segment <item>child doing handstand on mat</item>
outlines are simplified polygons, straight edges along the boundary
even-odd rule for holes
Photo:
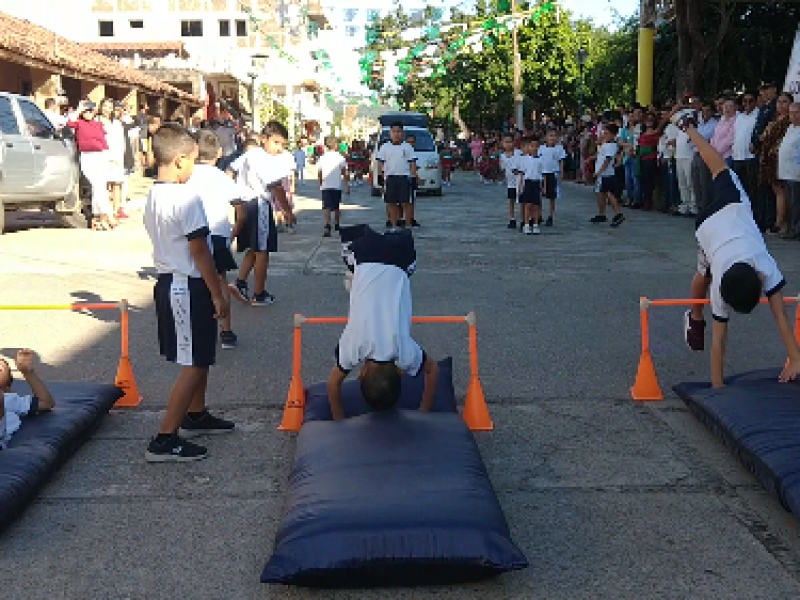
[[[0,359],[0,451],[6,447],[12,435],[20,428],[23,418],[40,412],[51,411],[55,404],[54,399],[44,383],[34,371],[34,353],[28,349],[22,349],[17,352],[16,363],[17,370],[22,374],[32,391],[32,395],[19,395],[11,391],[13,377],[10,366],[7,361]]]
[[[698,215],[696,223],[696,237],[699,243],[698,266],[692,284],[692,299],[705,299],[710,291],[712,319],[711,379],[714,387],[724,386],[723,367],[730,310],[748,315],[759,303],[763,291],[767,298],[789,358],[780,376],[780,382],[794,381],[800,373],[800,351],[786,316],[782,290],[786,283],[775,261],[768,251],[762,236],[752,216],[750,201],[737,176],[727,166],[723,158],[697,131],[694,110],[677,114],[676,125],[688,134],[714,178],[713,201]],[[685,339],[690,348],[696,351],[703,351],[705,324],[702,305],[695,305],[685,313]]]
[[[331,372],[328,384],[328,395],[334,421],[346,418],[341,401],[341,385],[353,368],[363,362],[359,377],[362,394],[368,405],[376,410],[387,410],[396,405],[400,397],[402,371],[414,377],[423,370],[425,379],[420,411],[432,410],[439,372],[437,363],[421,349],[411,336],[412,312],[412,300],[409,278],[416,266],[416,254],[410,229],[380,234],[365,225],[352,227],[343,227],[340,232],[345,261],[354,274],[350,288],[349,320],[335,351],[337,364]]]

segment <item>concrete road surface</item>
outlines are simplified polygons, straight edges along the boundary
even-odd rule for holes
[[[209,404],[238,423],[237,433],[209,441],[209,459],[186,465],[146,465],[142,457],[148,439],[155,432],[176,370],[158,357],[152,301],[153,270],[140,213],[113,233],[22,227],[0,238],[0,283],[5,303],[47,303],[128,299],[132,304],[132,359],[144,401],[138,409],[113,411],[92,439],[59,472],[21,519],[0,538],[0,597],[4,600],[109,599],[428,599],[775,599],[800,597],[800,527],[671,395],[662,403],[636,404],[628,398],[639,354],[638,297],[686,297],[696,257],[692,221],[631,211],[620,230],[587,222],[596,209],[589,188],[566,183],[555,226],[534,238],[507,230],[505,189],[480,185],[476,175],[459,173],[443,198],[422,198],[418,208],[419,269],[413,279],[414,309],[419,316],[477,313],[481,375],[496,429],[476,436],[515,538],[530,560],[530,568],[478,586],[412,590],[318,592],[261,585],[258,580],[282,513],[294,437],[276,431],[290,378],[292,315],[346,315],[347,305],[338,240],[321,238],[321,217],[313,183],[301,185],[299,234],[282,234],[267,284],[278,303],[264,308],[233,306],[234,328],[241,338],[238,350],[220,351],[209,389]],[[0,313],[0,352],[8,356],[23,345],[39,350],[48,379],[112,381],[119,353],[119,329],[114,313]],[[654,358],[665,394],[679,380],[707,379],[708,355],[696,355],[683,346],[680,309],[652,310],[651,331]],[[767,309],[733,320],[727,366],[730,372],[781,365],[785,357]],[[464,326],[415,326],[415,336],[432,355],[456,358],[456,389],[462,397],[467,383],[467,340]],[[331,368],[338,326],[305,328],[303,373],[306,383],[324,379]],[[355,188],[344,213],[344,221],[383,225],[384,206],[364,188]],[[788,294],[800,292],[798,244],[770,239],[769,243],[789,280]]]

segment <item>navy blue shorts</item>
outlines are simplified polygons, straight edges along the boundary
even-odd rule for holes
[[[409,203],[411,196],[411,182],[410,177],[402,175],[400,176],[385,176],[385,187],[383,199],[386,204],[404,204]]]
[[[217,332],[217,323],[214,317],[215,309],[210,293],[203,279],[182,277],[171,274],[160,274],[154,288],[154,300],[157,318],[158,337],[160,352],[169,361],[185,366],[208,367],[215,364]]]
[[[221,236],[217,236],[211,235],[212,247],[212,252],[217,273],[223,274],[229,271],[236,270],[238,266],[231,251],[228,238]]]
[[[516,201],[518,196],[517,188],[515,187],[509,187],[507,190],[507,199],[511,201]]]
[[[330,210],[339,210],[342,197],[342,190],[336,189],[321,189],[322,203],[322,208]]]
[[[617,199],[619,199],[621,190],[618,177],[614,175],[602,177],[599,186],[599,193],[608,193],[613,195]]]
[[[523,192],[519,199],[519,204],[531,204],[537,206],[541,206],[542,202],[541,185],[541,181],[533,180],[525,180]]]
[[[557,178],[555,173],[546,173],[543,175],[545,184],[545,191],[543,195],[546,198],[550,200],[556,200],[558,191],[557,182]]]
[[[237,248],[240,253],[248,250],[255,251],[277,252],[278,248],[277,239],[278,239],[277,230],[270,202],[261,201],[257,198],[245,203],[245,218],[242,230],[237,237]],[[260,216],[268,217],[262,221]],[[263,211],[267,211],[268,215],[263,215]]]

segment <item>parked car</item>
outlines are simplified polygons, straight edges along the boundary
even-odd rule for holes
[[[82,228],[88,226],[88,213],[86,201],[82,199],[79,168],[74,143],[66,132],[56,131],[47,116],[27,97],[0,92],[0,234],[4,229],[5,211],[26,208],[52,209],[67,227]]]
[[[405,125],[404,130],[404,136],[411,134],[416,138],[415,154],[417,159],[418,176],[421,180],[418,192],[429,192],[436,196],[442,196],[442,173],[440,157],[435,142],[431,133],[428,129],[423,127]],[[371,196],[379,196],[381,192],[378,182],[375,154],[380,147],[389,140],[389,126],[383,126],[379,136],[375,152],[372,153],[370,165],[371,185]]]

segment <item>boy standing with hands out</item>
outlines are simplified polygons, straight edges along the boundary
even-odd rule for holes
[[[564,160],[567,156],[565,150],[558,142],[557,132],[553,129],[549,129],[546,135],[546,147],[540,148],[539,153],[542,159],[544,190],[543,194],[545,198],[549,199],[549,214],[544,226],[550,227],[553,226],[556,200],[558,199],[559,185],[564,176]]]
[[[392,228],[396,228],[404,211],[411,210],[405,208],[411,200],[411,178],[417,179],[418,175],[415,152],[412,146],[403,140],[403,126],[400,122],[391,124],[390,133],[390,141],[382,145],[376,154],[378,183],[384,189],[383,198],[387,207],[388,225]]]
[[[193,461],[207,457],[206,448],[184,440],[177,431],[187,437],[233,431],[234,423],[213,416],[206,410],[205,397],[210,366],[215,363],[217,320],[227,316],[229,308],[224,299],[208,240],[210,230],[202,200],[193,187],[186,185],[193,172],[198,153],[197,143],[187,130],[177,124],[165,124],[156,131],[152,139],[152,150],[159,173],[145,204],[144,224],[153,246],[153,255],[158,277],[154,292],[160,350],[167,360],[181,365],[181,370],[170,394],[165,415],[158,434],[149,444],[145,456],[147,462]]]
[[[325,141],[326,151],[318,161],[318,179],[321,192],[324,215],[324,237],[331,237],[331,229],[330,218],[333,211],[335,222],[335,229],[338,233],[340,226],[340,207],[342,196],[343,179],[346,194],[350,194],[349,172],[346,159],[338,150],[338,140],[332,136],[328,136]]]
[[[505,134],[502,141],[503,151],[500,155],[500,166],[505,176],[507,184],[507,196],[509,208],[509,220],[508,229],[516,230],[517,225],[515,212],[518,198],[518,164],[522,153],[514,147],[514,140],[512,134]],[[524,214],[521,214],[521,223],[524,223]]]
[[[520,157],[517,168],[519,201],[522,206],[523,232],[527,235],[540,235],[539,223],[541,218],[542,189],[543,169],[542,160],[539,154],[539,140],[535,138],[529,138],[523,141],[524,156]]]
[[[595,171],[598,212],[597,216],[591,218],[591,223],[604,223],[608,220],[605,215],[607,203],[610,202],[615,215],[612,220],[611,227],[618,227],[626,219],[620,210],[619,203],[621,188],[616,172],[615,163],[619,148],[616,139],[620,128],[614,123],[609,123],[604,128],[602,134],[603,143],[597,154]]]

